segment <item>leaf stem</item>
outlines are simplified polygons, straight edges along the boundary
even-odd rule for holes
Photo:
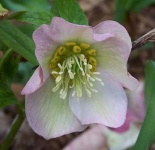
[[[20,110],[19,109],[19,113],[15,119],[15,120],[8,134],[4,140],[0,147],[0,150],[8,150],[9,148],[12,143],[12,142],[21,126],[25,118],[25,116],[24,112],[23,112]]]

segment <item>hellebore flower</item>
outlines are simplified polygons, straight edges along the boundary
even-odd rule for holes
[[[128,107],[128,111],[126,119],[124,124],[120,127],[113,130],[110,128],[106,127],[102,125],[92,125],[91,128],[76,138],[63,149],[64,150],[88,150],[86,149],[93,150],[108,150],[106,149],[113,150],[125,150],[129,148],[133,145],[134,145],[138,136],[140,129],[140,125],[142,122],[144,118],[145,114],[145,110],[144,93],[144,83],[142,80],[139,87],[133,92],[126,90],[127,95],[129,104]]]
[[[94,27],[69,23],[63,19],[58,17],[54,17],[50,25],[42,25],[34,32],[33,37],[36,47],[35,53],[39,63],[39,66],[34,73],[26,85],[22,92],[26,99],[26,113],[29,124],[35,132],[47,139],[56,137],[76,131],[82,131],[90,124],[97,123],[112,127],[119,127],[124,123],[126,115],[127,103],[127,99],[123,87],[129,88],[131,91],[138,87],[138,81],[129,75],[127,71],[127,62],[131,49],[131,40],[125,28],[119,24],[113,21],[106,21],[101,23]]]

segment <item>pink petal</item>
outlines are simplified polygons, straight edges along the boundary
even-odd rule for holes
[[[33,39],[35,43],[36,46],[35,53],[39,63],[42,67],[43,69],[43,73],[46,79],[47,77],[48,79],[49,73],[49,67],[50,61],[52,58],[53,54],[58,46],[60,44],[53,41],[53,40],[50,36],[50,27],[47,25],[43,25],[41,26],[37,29],[34,31],[33,35]]]
[[[136,90],[131,92],[132,91],[126,90],[126,91],[128,99],[129,105],[129,109],[131,109],[131,110],[140,122],[144,120],[145,115],[146,111],[145,107],[144,92],[144,81],[140,81],[140,85],[139,86]]]
[[[121,127],[117,128],[111,128],[112,130],[120,133],[127,132],[125,131],[129,130],[129,128],[132,122],[137,121],[137,118],[130,109],[128,109],[126,118],[125,122]]]
[[[102,76],[101,77],[104,83],[103,87],[99,82],[95,82],[93,88],[94,88],[99,91],[98,92],[98,93],[93,92],[91,97],[87,96],[83,88],[83,96],[78,99],[75,97],[70,97],[70,102],[69,100],[70,107],[72,111],[75,115],[81,122],[83,124],[87,124],[98,123],[107,126],[112,127],[116,127],[114,128],[121,126],[124,122],[126,117],[127,105],[127,98],[123,88],[122,88],[121,84],[120,84],[111,76],[102,72]]]
[[[125,123],[120,127],[115,129],[112,129],[117,132],[124,132],[128,130],[131,124],[131,123],[136,122],[142,122],[144,120],[145,114],[145,110],[144,93],[144,82],[142,81],[140,81],[140,86],[134,91],[132,91],[126,90],[127,95],[128,99],[128,110],[126,119]]]
[[[50,27],[50,36],[53,40],[61,43],[62,44],[63,44],[68,41],[79,42],[85,42],[90,44],[93,40],[94,42],[93,36],[93,32],[92,27],[83,25],[79,25],[71,23],[68,22],[63,19],[58,17],[54,17],[52,20]]]
[[[97,26],[93,27],[94,33],[97,34],[103,34],[108,33],[116,35],[116,36],[127,44],[127,48],[123,50],[127,53],[128,56],[131,50],[132,44],[131,45],[131,40],[126,29],[120,24],[114,21],[108,20],[110,21],[104,21],[98,24]]]
[[[81,131],[85,129],[86,127],[87,126],[82,126],[76,117],[74,116],[69,107],[68,101],[69,100],[65,99],[66,100],[60,99],[59,91],[57,92],[52,92],[52,89],[55,84],[53,79],[49,78],[40,89],[29,95],[26,95],[26,114],[29,124],[34,131],[38,134],[42,136],[46,139],[54,138],[66,134],[77,131]]]
[[[94,34],[93,36],[95,41],[98,42],[106,40],[112,37],[116,37],[115,36],[114,34],[106,33],[104,34]],[[94,41],[94,43],[95,43],[95,42]]]
[[[42,67],[41,69],[40,65],[35,71],[25,86],[21,93],[23,95],[30,94],[34,92],[41,87],[44,82],[43,77]]]
[[[108,145],[110,150],[125,150],[129,148],[134,145],[136,141],[139,134],[140,129],[141,128],[135,125],[136,124],[131,124],[129,130],[125,131],[127,132],[119,133],[115,132],[107,128],[104,128],[104,130],[102,130],[106,137],[107,137]]]
[[[63,150],[103,150],[107,149],[107,143],[106,138],[102,131],[104,127],[103,126],[99,126],[97,125],[93,127],[92,128],[85,132],[77,138],[70,143],[70,144],[66,146]]]
[[[116,37],[112,37],[102,41],[98,42],[92,46],[97,50],[97,54],[96,58],[98,61],[98,67],[101,68],[109,73],[116,79],[125,87],[131,89],[129,90],[133,90],[137,88],[139,84],[137,80],[127,73],[127,60],[129,56],[130,55],[126,53],[125,49],[128,49],[127,44],[121,40]]]

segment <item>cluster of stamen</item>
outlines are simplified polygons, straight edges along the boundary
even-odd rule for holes
[[[96,71],[97,62],[95,58],[96,54],[96,50],[91,48],[89,44],[83,43],[77,44],[79,43],[71,42],[66,42],[64,46],[62,46],[58,47],[53,56],[50,63],[50,68],[52,76],[56,79],[55,80],[56,85],[52,90],[53,92],[60,91],[60,98],[65,99],[68,93],[69,89],[73,89],[72,96],[77,95],[77,97],[81,97],[82,95],[83,90],[85,90],[85,91],[90,98],[92,94],[92,92],[98,92],[97,90],[93,88],[93,82],[99,81],[101,85],[105,85],[104,84],[101,79],[96,76],[100,74],[100,73]]]

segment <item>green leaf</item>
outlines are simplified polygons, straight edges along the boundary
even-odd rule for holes
[[[12,49],[18,53],[33,64],[35,65],[39,64],[38,63],[34,54],[34,44],[32,40],[33,39],[31,39],[26,35],[22,32],[16,27],[8,21],[4,21],[6,20],[0,22],[0,38],[1,42],[3,42],[7,47]]]
[[[8,87],[5,83],[0,80],[0,108],[2,108],[6,106],[14,104],[18,104],[19,103],[14,95],[14,94]]]
[[[139,5],[137,4],[141,1],[137,0],[129,0],[127,4],[126,3],[126,8],[131,11],[136,5]]]
[[[47,11],[19,11],[21,12],[16,12],[12,14],[7,18],[10,19],[16,19],[16,20],[32,24],[38,27],[39,26],[43,24],[50,24],[51,21],[54,16],[55,15],[51,13],[53,12]]]
[[[20,58],[19,56],[15,57],[13,54],[13,51],[12,50],[8,50],[4,55],[0,61],[0,76],[1,80],[2,80],[8,83],[9,85],[17,72],[18,66],[18,65]]]
[[[57,16],[59,16],[70,22],[83,25],[87,25],[88,23],[87,19],[83,11],[80,7],[76,0],[53,0],[52,3],[52,12]]]
[[[126,20],[128,12],[128,11],[127,7],[130,0],[115,0],[115,7],[114,20],[118,21],[118,22],[122,23]]]
[[[0,50],[3,51],[7,51],[8,49],[8,48],[0,39]]]
[[[24,11],[33,10],[50,10],[51,6],[50,8],[49,1],[47,0],[1,0],[2,5],[6,7],[7,9],[15,11],[19,11],[26,10]]]
[[[149,61],[146,66],[146,72],[145,95],[147,109],[146,116],[143,123],[141,130],[136,143],[133,149],[134,150],[146,150],[148,149],[150,144],[155,138],[155,116],[154,118],[155,112],[155,62],[151,61]]]
[[[23,24],[19,26],[18,25],[18,29],[28,36],[30,38],[32,38],[32,35],[35,30],[36,30],[36,26],[31,24],[26,23],[24,24]]]
[[[137,12],[143,9],[144,8],[145,8],[152,4],[155,4],[155,0],[115,0],[115,7],[114,20],[118,21],[118,22],[122,23],[126,20],[128,13],[133,12]]]
[[[1,4],[0,5],[0,14],[4,12],[9,11],[7,9],[3,8]]]
[[[147,107],[151,101],[155,101],[155,97],[153,97],[153,93],[155,96],[155,83],[154,85],[155,77],[155,62],[153,61],[149,61],[146,66],[146,74],[145,81],[146,79],[145,88],[145,96]]]
[[[127,5],[127,9],[134,12],[138,12],[152,4],[155,4],[155,0],[139,0],[141,1],[137,0],[129,0],[128,4]]]
[[[8,15],[9,11],[7,9],[3,8],[1,4],[0,5],[0,19],[2,19],[6,16]]]
[[[131,6],[132,11],[137,12],[153,4],[155,4],[155,0],[140,0],[142,1],[137,0],[137,4],[135,5],[134,6],[134,2],[132,6],[132,8]]]

